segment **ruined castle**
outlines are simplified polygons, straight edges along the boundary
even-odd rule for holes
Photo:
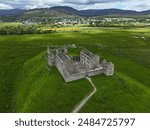
[[[69,56],[67,55],[68,51],[68,48],[64,47],[65,48],[54,49],[50,49],[49,45],[47,49],[48,55],[48,65],[51,66],[55,66],[61,74],[65,81],[65,82],[69,82],[87,77],[103,74],[104,74],[107,76],[113,76],[114,74],[114,65],[112,62],[108,62],[105,60],[103,60],[101,64],[99,63],[100,59],[98,55],[94,54],[91,52],[85,49],[84,49],[80,52],[80,56]]]

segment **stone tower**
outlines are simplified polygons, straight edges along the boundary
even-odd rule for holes
[[[47,49],[48,57],[48,65],[50,66],[54,66],[55,64],[55,51],[50,49],[48,45]]]
[[[80,53],[80,63],[89,69],[89,70],[92,69],[96,68],[99,64],[99,60],[100,60],[98,55],[96,55],[89,51],[85,49],[83,49]]]
[[[104,71],[104,74],[107,76],[113,76],[114,74],[114,64],[111,62],[109,62],[106,67]]]

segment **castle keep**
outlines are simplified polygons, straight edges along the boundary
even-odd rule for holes
[[[80,52],[80,56],[67,56],[68,50],[67,48],[51,49],[48,45],[48,50],[47,48],[48,54],[48,65],[51,66],[56,66],[56,67],[59,71],[66,82],[69,82],[87,77],[103,74],[104,74],[107,76],[113,76],[114,74],[114,65],[112,62],[108,62],[105,60],[103,60],[101,64],[99,63],[100,59],[98,55],[94,54],[91,52],[85,49],[84,49]]]

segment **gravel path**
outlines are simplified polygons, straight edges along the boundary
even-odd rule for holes
[[[93,91],[87,96],[82,100],[81,101],[78,106],[76,106],[72,112],[73,113],[78,113],[81,109],[86,103],[95,93],[97,90],[91,79],[92,78],[87,77],[86,79],[90,82],[93,87]]]

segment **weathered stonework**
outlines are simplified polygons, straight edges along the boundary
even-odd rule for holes
[[[80,56],[71,57],[66,54],[68,53],[67,48],[53,49],[52,51],[49,46],[47,50],[48,54],[48,65],[51,66],[56,66],[56,67],[59,71],[66,82],[69,82],[87,77],[103,74],[104,74],[107,76],[113,76],[114,74],[114,65],[112,62],[108,62],[105,60],[103,60],[101,64],[99,64],[99,60],[100,60],[99,56],[94,54],[91,52],[85,49],[84,49],[80,52]]]

